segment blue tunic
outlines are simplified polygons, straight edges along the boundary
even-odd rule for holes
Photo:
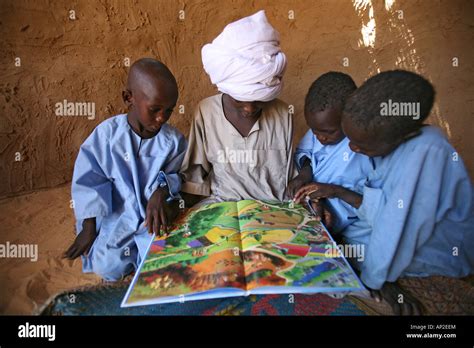
[[[372,167],[368,157],[355,153],[348,147],[349,141],[346,137],[336,145],[322,145],[310,129],[301,140],[295,152],[295,158],[298,169],[303,165],[305,157],[310,159],[313,173],[313,182],[328,183],[342,186],[355,192],[362,193],[362,189],[368,174]],[[357,219],[356,209],[345,202],[337,198],[329,198],[328,202],[335,218],[333,232],[337,233],[353,222]]]
[[[349,226],[343,232],[345,240],[351,244],[362,244],[365,249],[364,259],[358,264],[361,271],[361,279],[369,288],[380,289],[385,281],[394,282],[401,276],[421,276],[438,275],[461,277],[472,273],[474,262],[474,233],[473,188],[472,183],[461,159],[438,128],[431,126],[424,126],[420,135],[403,143],[386,157],[372,157],[374,169],[370,174],[363,191],[363,201],[357,212],[360,220]]]
[[[110,118],[99,124],[81,146],[75,164],[72,182],[72,195],[76,220],[76,233],[82,232],[82,223],[84,219],[96,217],[98,235],[88,255],[82,257],[84,272],[95,272],[107,280],[117,280],[137,267],[141,256],[143,257],[151,238],[143,224],[148,200],[157,188],[166,184],[172,199],[178,197],[181,186],[181,180],[178,174],[186,149],[186,140],[178,130],[167,124],[163,125],[158,134],[148,139],[143,139],[132,130],[127,120],[127,115],[123,114]]]

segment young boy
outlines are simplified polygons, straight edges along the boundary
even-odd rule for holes
[[[342,124],[344,132],[350,140],[350,146],[353,151],[369,156],[374,167],[365,185],[362,196],[347,190],[342,193],[357,209],[359,220],[342,231],[347,244],[363,244],[366,251],[364,261],[359,264],[362,280],[370,289],[380,289],[376,297],[387,299],[396,314],[419,313],[418,303],[405,294],[402,305],[398,301],[403,291],[394,283],[400,276],[419,276],[440,275],[454,277],[462,277],[472,273],[474,264],[474,235],[473,190],[472,183],[460,157],[438,128],[422,124],[428,116],[434,101],[434,90],[431,84],[421,76],[407,71],[396,70],[381,73],[369,79],[346,101]],[[340,195],[338,187],[326,186],[311,194],[314,198]]]
[[[189,137],[189,146],[181,170],[184,181],[182,191],[188,194],[188,202],[194,202],[205,197],[209,197],[203,202],[250,199],[284,200],[284,193],[289,179],[293,176],[292,155],[292,118],[287,105],[283,102],[277,99],[282,87],[281,79],[286,65],[285,55],[280,51],[278,34],[266,19],[264,10],[251,16],[244,18],[225,27],[224,31],[210,44],[205,45],[202,50],[202,57],[205,70],[222,93],[205,99],[199,103],[192,124]]]
[[[178,173],[186,148],[185,137],[172,127],[166,124],[170,117],[177,101],[178,91],[175,78],[165,65],[155,59],[140,59],[131,66],[126,88],[121,95],[128,109],[128,113],[110,118],[98,125],[82,145],[75,164],[72,182],[72,195],[76,220],[77,238],[65,253],[65,258],[74,259],[82,255],[83,272],[93,272],[110,281],[118,280],[135,269],[143,256],[152,236],[145,232],[158,233],[167,228],[171,214],[167,201],[174,199],[180,190],[181,182]]]
[[[291,197],[295,196],[299,189],[310,182],[314,183],[309,187],[314,187],[318,183],[329,183],[338,185],[354,191],[360,191],[371,168],[370,163],[367,157],[353,152],[349,147],[349,141],[345,136],[341,127],[342,108],[347,97],[356,90],[356,85],[349,75],[339,72],[327,72],[314,81],[306,95],[304,112],[306,123],[310,129],[301,140],[295,152],[295,162],[301,173],[288,184],[288,191]],[[355,208],[337,197],[319,201],[313,205],[325,224],[332,232],[337,233],[356,220],[357,216]]]

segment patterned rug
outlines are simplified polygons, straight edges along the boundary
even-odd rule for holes
[[[424,278],[403,278],[398,281],[399,286],[408,291],[414,297],[419,300],[423,307],[423,315],[474,315],[474,276],[470,276],[462,279],[451,278],[440,276],[433,276]],[[368,315],[394,315],[391,307],[385,302],[378,303],[372,300],[357,298],[350,296],[349,298],[361,309]]]
[[[115,283],[105,283],[101,285],[61,293],[49,302],[39,314],[44,315],[161,315],[165,316],[194,315],[304,315],[312,316],[325,315],[347,315],[351,316],[374,315],[393,315],[391,307],[385,302],[378,303],[370,299],[351,296],[338,299],[323,294],[305,295],[295,294],[293,298],[288,295],[265,295],[219,299],[126,308],[120,308],[120,304],[129,284],[130,278],[124,281]],[[460,279],[437,276],[425,278],[405,278],[399,280],[399,285],[420,301],[423,306],[423,315],[474,315],[474,276]]]
[[[128,287],[128,283],[121,283],[101,285],[63,293],[57,296],[41,311],[40,315],[156,315],[169,316],[192,315],[275,315],[341,315],[360,316],[366,314],[347,298],[337,299],[323,294],[305,295],[296,294],[292,296],[286,295],[254,295],[246,297],[238,297],[219,299],[192,301],[181,303],[176,303],[125,308],[120,308],[121,301]]]

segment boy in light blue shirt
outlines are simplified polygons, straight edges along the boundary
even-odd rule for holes
[[[341,197],[356,208],[359,219],[342,232],[346,243],[352,245],[364,245],[366,252],[362,261],[356,264],[360,271],[362,281],[369,287],[376,298],[388,300],[396,314],[420,314],[420,304],[394,282],[400,277],[409,276],[423,277],[433,275],[453,277],[463,277],[472,274],[474,266],[474,239],[473,186],[463,162],[443,133],[436,127],[423,124],[433,105],[435,92],[432,85],[422,77],[412,72],[397,70],[381,73],[369,79],[354,93],[349,97],[345,104],[342,125],[352,151],[369,156],[373,167],[361,194],[329,185],[319,187],[317,191],[310,193],[310,198]]]
[[[341,123],[342,110],[347,97],[356,90],[356,85],[349,75],[338,72],[327,72],[313,82],[306,96],[304,113],[307,124],[310,129],[301,140],[295,152],[295,161],[300,174],[289,183],[289,193],[292,198],[301,190],[308,185],[320,183],[329,183],[341,186],[354,191],[360,192],[371,167],[368,157],[353,152],[349,147],[349,142],[342,130]],[[344,201],[338,198],[328,198],[313,202],[313,207],[331,232],[338,233],[348,225],[357,220],[356,209]]]
[[[118,280],[136,269],[152,238],[152,233],[166,232],[170,220],[177,211],[176,205],[169,202],[178,197],[181,186],[181,180],[178,174],[186,149],[185,137],[177,130],[167,124],[178,98],[178,91],[175,78],[165,65],[155,59],[140,59],[131,66],[126,89],[123,93],[123,99],[128,108],[128,113],[110,118],[98,125],[82,145],[76,160],[72,182],[72,192],[76,222],[77,238],[65,253],[65,257],[72,259],[82,256],[83,272],[93,272],[110,281]]]

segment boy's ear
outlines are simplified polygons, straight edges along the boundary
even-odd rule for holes
[[[122,92],[122,98],[127,107],[128,108],[130,109],[133,105],[133,96],[131,91],[127,89]]]

